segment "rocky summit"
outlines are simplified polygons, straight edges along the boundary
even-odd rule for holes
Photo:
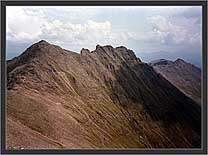
[[[104,46],[97,45],[93,52],[83,48],[80,54],[60,48],[45,41],[41,41],[34,44],[19,56],[7,62],[7,100],[6,147],[9,148],[201,148],[201,108],[196,102],[183,93],[160,74],[157,73],[153,68],[136,57],[133,51],[122,46],[114,48],[110,45]]]

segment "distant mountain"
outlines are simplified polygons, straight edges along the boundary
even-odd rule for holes
[[[199,52],[193,52],[177,51],[172,52],[164,51],[156,51],[154,52],[138,52],[137,51],[139,58],[145,62],[150,62],[154,60],[158,60],[162,58],[168,60],[174,60],[178,58],[180,58],[189,62],[190,62],[196,66],[200,68],[201,68],[201,57],[199,53],[201,52],[197,51]]]
[[[174,86],[162,76],[155,72],[153,68],[136,57],[133,51],[122,46],[114,48],[110,45],[104,46],[97,45],[95,50],[82,49],[80,54],[69,51],[45,41],[41,41],[31,46],[19,56],[7,62],[7,121],[6,144],[7,148],[115,148],[197,148],[201,147],[201,107]]]
[[[158,59],[160,60],[156,60],[149,63],[155,70],[156,72],[161,74],[163,76],[174,85],[184,93],[188,96],[194,100],[199,104],[201,104],[201,69],[181,59],[177,59],[176,61],[172,61],[163,59]]]

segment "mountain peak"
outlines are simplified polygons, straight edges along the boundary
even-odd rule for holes
[[[28,48],[27,48],[25,52],[33,52],[34,54],[34,52],[39,50],[43,47],[45,47],[51,45],[50,43],[44,40],[41,40],[33,44]]]
[[[178,58],[178,59],[174,61],[177,63],[184,63],[186,62],[182,59]]]
[[[124,46],[119,46],[115,48],[118,49],[123,49],[127,50],[128,49]]]
[[[88,49],[82,48],[80,52],[82,55],[85,54],[90,53],[90,50]]]
[[[40,41],[32,45],[28,48],[26,50],[23,54],[24,56],[24,54],[32,56],[36,56],[34,55],[39,54],[45,51],[49,51],[48,50],[44,50],[44,49],[48,49],[48,46],[51,45],[51,44],[44,40],[40,40]]]
[[[137,59],[136,56],[134,52],[132,51],[134,50],[129,49],[124,46],[119,46],[114,48],[113,46],[109,45],[102,46],[98,45],[97,45],[95,50],[92,52],[95,52],[99,54],[99,55],[103,55],[104,53],[108,55],[112,55],[114,58],[116,54],[118,56],[120,57],[127,62],[130,63],[134,64],[138,62],[142,62],[141,61],[138,57]]]
[[[45,40],[40,40],[40,41],[32,45],[31,47],[35,47],[36,46],[40,47],[52,45],[50,43]]]
[[[149,61],[149,65],[153,66],[158,65],[165,65],[171,63],[172,63],[172,61],[164,59],[157,59],[159,60],[154,60],[150,62]]]
[[[110,50],[115,49],[110,45],[106,45],[102,46],[98,44],[97,46],[96,44],[96,48],[95,51],[101,49],[105,49]]]
[[[41,40],[37,43],[42,44],[50,44],[45,40]]]
[[[102,45],[101,47],[98,43],[96,46],[96,50],[100,48],[102,48]]]
[[[56,51],[60,51],[61,48],[55,45],[51,44],[45,40],[41,40],[33,44],[29,47],[19,56],[12,59],[12,61],[8,61],[8,63],[12,63],[14,65],[9,65],[11,66],[6,69],[11,70],[12,70],[14,66],[21,66],[21,65],[29,63],[30,61],[34,61],[34,59],[40,61],[40,58],[44,58],[42,57],[47,54],[48,55],[57,55],[57,52],[53,52]]]
[[[182,59],[179,58],[174,61],[170,61],[170,63],[167,63],[167,59],[166,61],[154,61],[154,63],[149,63],[155,70],[155,71],[159,73],[167,79],[174,85],[184,93],[191,98],[196,101],[200,106],[201,100],[200,83],[201,79],[200,77],[201,73],[200,69],[191,64],[187,62]],[[192,83],[191,85],[189,84]]]

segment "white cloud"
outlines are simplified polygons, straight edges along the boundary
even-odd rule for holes
[[[26,40],[30,40],[30,41],[38,39],[38,38],[41,33],[41,28],[40,30],[41,25],[46,21],[41,17],[37,16],[33,16],[26,14],[24,9],[20,7],[14,7],[8,8],[7,6],[6,11],[6,16],[7,14],[6,23],[7,21],[6,25],[7,39],[11,41],[18,41],[23,42]]]
[[[196,34],[193,30],[193,29],[188,28],[187,25],[182,25],[173,23],[171,20],[164,16],[157,15],[159,16],[154,16],[150,17],[147,19],[152,26],[152,32],[151,30],[152,35],[149,36],[156,38],[154,39],[156,40],[160,40],[161,43],[172,44],[172,45],[177,44],[189,44],[194,42],[198,42],[200,41],[199,39],[198,30]]]
[[[95,48],[96,44],[109,44],[116,45],[125,43],[129,36],[130,38],[130,33],[125,31],[119,32],[119,30],[112,30],[112,26],[111,22],[107,21],[98,22],[91,20],[87,20],[82,23],[73,23],[69,20],[65,21],[57,18],[53,20],[49,19],[47,15],[48,12],[38,9],[33,9],[18,7],[8,7],[7,10],[7,40],[15,42],[33,42],[37,41],[41,39],[45,39],[52,43],[58,44],[63,47],[72,50],[76,50],[77,52],[83,47],[88,48],[91,50]],[[76,10],[73,11],[73,17],[75,14]],[[77,16],[80,15],[78,12]]]
[[[64,23],[59,20],[54,20],[53,22],[49,23],[49,22],[42,25],[41,30],[42,28],[42,33],[40,36],[40,38],[46,39],[52,42],[57,43],[57,42],[64,46],[64,47],[68,47],[69,49],[74,48],[72,49],[79,47],[92,46],[94,43],[93,47],[93,49],[96,44],[94,44],[95,41],[100,41],[101,39],[105,40],[106,39],[110,39],[111,28],[111,24],[109,21],[101,22],[97,22],[90,20],[86,21],[86,23],[82,24],[75,24],[68,22]]]

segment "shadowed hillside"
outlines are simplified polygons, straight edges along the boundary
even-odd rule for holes
[[[159,73],[168,80],[179,89],[184,93],[191,98],[200,105],[201,105],[201,70],[197,67],[189,63],[188,63],[181,59],[177,59],[176,61],[172,61],[163,59],[160,59],[160,60],[149,63],[155,70],[155,71]]]
[[[201,139],[201,111],[200,106],[181,92],[152,68],[136,57],[133,51],[123,47],[101,46],[97,45],[95,51],[90,51],[86,49],[82,49],[80,54],[68,51],[44,41],[40,41],[29,48],[23,53],[19,57],[15,58],[7,63],[7,124],[6,147],[11,148],[110,148],[190,148],[200,147]]]

